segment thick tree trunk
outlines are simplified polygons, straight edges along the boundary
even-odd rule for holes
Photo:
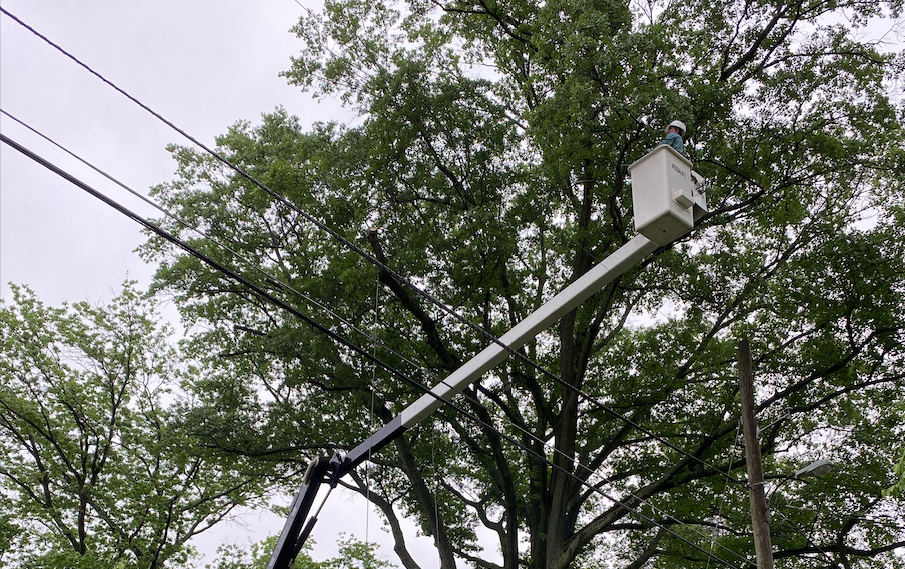
[[[435,544],[440,562],[439,569],[455,569],[456,565],[454,557],[454,551],[450,542],[444,526],[440,517],[436,515],[436,505],[435,498],[421,474],[404,437],[398,437],[395,441],[399,465],[411,483],[413,493],[424,515],[428,519],[431,531],[435,537]]]
[[[579,360],[581,354],[578,348],[581,344],[578,338],[587,335],[583,333],[576,334],[577,309],[568,314],[561,320],[559,329],[560,347],[560,376],[564,384],[561,391],[561,407],[557,424],[553,425],[555,454],[553,460],[554,468],[551,473],[549,515],[546,528],[546,567],[550,566],[560,557],[568,539],[569,506],[575,491],[576,483],[573,477],[577,435],[579,399],[577,390],[581,387],[581,370],[587,368]],[[580,235],[573,267],[573,281],[587,272],[593,264],[589,252],[587,230],[590,223],[594,181],[585,173],[581,178],[582,199],[578,222]]]

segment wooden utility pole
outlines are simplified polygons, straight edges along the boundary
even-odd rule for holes
[[[770,531],[767,515],[767,507],[764,487],[763,468],[755,418],[754,387],[749,341],[744,338],[739,344],[738,353],[741,414],[744,437],[751,513],[757,569],[774,569]]]

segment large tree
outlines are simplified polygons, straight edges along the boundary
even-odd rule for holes
[[[152,303],[143,299],[129,282],[120,295],[104,306],[82,302],[57,308],[44,305],[29,288],[12,287],[12,302],[0,301],[0,511],[5,529],[0,554],[5,567],[112,569],[156,569],[184,567],[193,552],[186,542],[225,518],[239,505],[261,506],[269,484],[254,466],[204,450],[180,425],[177,400],[180,383],[199,372],[172,347],[169,327],[160,325]]]
[[[905,130],[905,108],[892,95],[902,83],[903,58],[859,39],[861,26],[874,16],[900,13],[902,2],[775,0],[704,2],[413,0],[403,4],[371,0],[337,0],[303,16],[295,30],[304,46],[285,74],[289,81],[322,96],[340,96],[361,118],[352,125],[317,124],[308,130],[281,109],[264,116],[261,125],[240,122],[217,140],[221,153],[291,206],[209,155],[174,145],[178,178],[155,193],[182,220],[164,223],[206,253],[223,261],[401,373],[392,373],[187,256],[151,239],[144,253],[161,263],[156,287],[174,297],[188,323],[204,326],[195,341],[206,347],[216,372],[199,382],[190,427],[224,451],[273,462],[280,473],[302,472],[305,456],[348,450],[422,393],[406,379],[432,385],[491,341],[505,331],[633,236],[632,200],[625,167],[657,143],[666,124],[676,117],[690,125],[689,155],[709,183],[710,211],[691,234],[658,250],[473,386],[456,403],[481,421],[447,407],[340,483],[364,494],[384,512],[403,566],[414,569],[398,519],[413,516],[436,541],[437,566],[448,569],[461,560],[486,568],[749,566],[753,557],[738,426],[736,346],[743,336],[751,340],[776,558],[786,567],[903,567],[905,502],[886,496],[905,422],[898,401],[905,383]],[[837,463],[831,475],[808,483],[783,477],[819,457]],[[480,551],[474,535],[480,528],[498,538],[498,551]],[[182,224],[207,230],[201,238]]]

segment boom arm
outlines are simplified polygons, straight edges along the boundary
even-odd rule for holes
[[[293,508],[266,569],[289,569],[317,517],[312,517],[302,532],[302,521],[307,518],[319,486],[327,481],[326,473],[332,469],[332,483],[367,459],[369,455],[383,448],[404,431],[416,425],[434,412],[443,404],[505,359],[512,350],[517,350],[542,331],[551,326],[584,301],[631,268],[659,246],[642,235],[637,235],[502,336],[499,341],[488,346],[410,405],[365,441],[350,451],[339,465],[334,460],[324,467],[325,459],[318,459],[318,475],[313,477],[306,476],[306,481],[293,503]]]

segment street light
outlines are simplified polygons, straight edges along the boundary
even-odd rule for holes
[[[798,479],[810,477],[818,477],[826,475],[833,470],[834,464],[828,460],[822,459],[812,463],[793,473],[792,478],[794,479]]]
[[[790,476],[782,476],[781,479],[775,486],[766,498],[766,514],[767,522],[770,523],[771,513],[771,504],[773,495],[777,492],[782,485],[791,480],[799,480],[812,477],[821,477],[832,471],[835,465],[831,461],[824,459],[820,459],[796,471]]]
[[[779,479],[767,497],[768,503],[773,495],[777,492],[782,485],[791,480],[800,480],[813,477],[821,477],[827,474],[833,470],[835,466],[831,461],[824,459],[820,459],[796,471],[791,475],[774,475],[769,477]]]

